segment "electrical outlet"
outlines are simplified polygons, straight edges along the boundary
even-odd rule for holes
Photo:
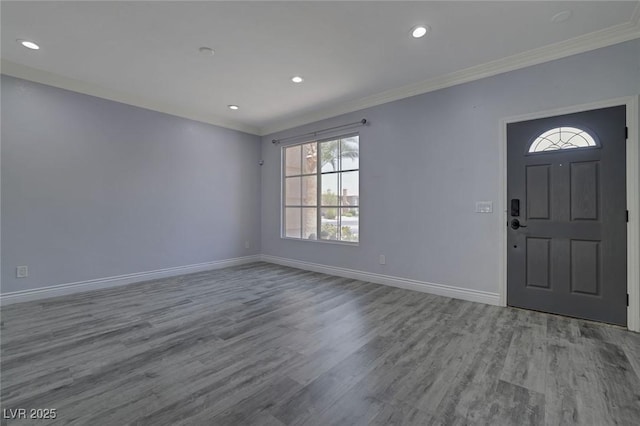
[[[386,260],[385,255],[379,255],[379,263],[380,265],[384,265],[386,264]]]
[[[16,277],[19,278],[24,278],[28,277],[28,267],[26,266],[17,266],[16,269]]]
[[[246,240],[244,245],[245,247],[245,249],[249,249],[251,245],[250,246],[250,241],[248,240]]]

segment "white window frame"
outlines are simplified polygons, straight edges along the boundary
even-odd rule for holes
[[[360,242],[360,232],[358,229],[358,241],[351,241],[327,239],[321,239],[322,215],[322,209],[336,209],[338,218],[343,207],[341,194],[337,194],[337,205],[322,205],[322,176],[329,174],[338,174],[338,193],[342,187],[341,183],[342,173],[358,171],[358,204],[350,207],[358,209],[358,227],[360,230],[360,217],[361,213],[360,192],[360,162],[358,162],[358,168],[341,170],[328,172],[322,172],[320,143],[338,140],[358,136],[358,154],[360,154],[360,136],[358,132],[351,133],[341,134],[332,137],[289,144],[281,147],[281,171],[280,175],[281,181],[281,219],[280,224],[281,228],[280,237],[287,240],[358,246]],[[301,210],[305,208],[316,208],[316,239],[311,239],[291,237],[286,235],[286,208],[300,208]],[[297,146],[301,146],[315,142],[317,146],[316,150],[318,157],[315,173],[303,173],[301,163],[301,174],[288,176],[286,174],[286,149]],[[304,177],[307,176],[316,176],[316,206],[294,205],[286,205],[286,178],[297,177]],[[341,224],[339,221],[338,226],[339,233],[341,228]]]

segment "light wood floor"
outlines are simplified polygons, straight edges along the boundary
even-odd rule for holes
[[[56,408],[58,417],[52,421],[18,421],[3,419],[3,424],[170,425],[178,424],[235,425],[463,424],[636,425],[640,424],[640,335],[615,327],[538,313],[462,301],[262,263],[254,264],[2,308],[2,409]]]

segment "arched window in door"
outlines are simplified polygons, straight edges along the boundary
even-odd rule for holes
[[[597,147],[596,141],[587,131],[573,127],[558,127],[549,130],[543,133],[536,138],[530,146],[528,152],[535,153],[571,149],[580,148]]]

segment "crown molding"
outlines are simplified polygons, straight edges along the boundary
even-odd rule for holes
[[[237,121],[216,117],[193,110],[185,109],[133,95],[112,90],[90,83],[52,73],[2,59],[0,72],[7,75],[126,104],[243,132],[263,136],[348,113],[453,86],[551,61],[635,39],[640,38],[640,2],[639,0],[628,22],[560,42],[433,78],[420,82],[381,92],[370,96],[341,103],[336,106],[281,120],[277,120],[262,127],[256,127]]]
[[[420,82],[385,91],[359,99],[345,102],[336,107],[332,107],[284,120],[278,121],[260,128],[260,136],[268,135],[296,127],[394,101],[485,78],[593,50],[635,39],[640,38],[640,0],[628,22],[560,42],[531,50]]]
[[[155,101],[138,96],[109,89],[90,83],[34,68],[3,59],[0,64],[0,72],[6,75],[80,93],[97,97],[138,107],[217,126],[257,135],[259,134],[259,129],[239,122],[203,114],[197,111],[185,109]]]

